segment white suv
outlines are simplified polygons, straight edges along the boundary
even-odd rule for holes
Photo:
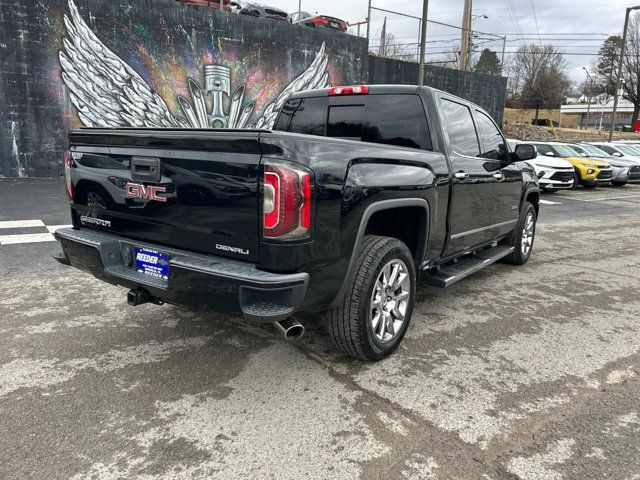
[[[538,177],[539,184],[542,190],[551,192],[563,189],[569,189],[573,186],[575,175],[575,170],[571,163],[561,158],[544,155],[542,152],[538,152],[537,158],[526,161],[535,171]],[[512,152],[518,143],[533,143],[520,140],[506,139]]]

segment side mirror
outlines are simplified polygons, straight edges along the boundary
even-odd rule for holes
[[[553,152],[549,151],[550,152],[546,152],[544,155],[551,157],[555,157],[555,154]]]
[[[537,149],[535,145],[527,144],[518,144],[515,148],[515,154],[518,160],[519,161],[523,161],[535,159],[537,156]]]
[[[617,152],[612,153],[612,156],[617,157],[621,157],[623,156],[622,153],[615,151]]]

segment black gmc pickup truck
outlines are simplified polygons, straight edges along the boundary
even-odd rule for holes
[[[291,315],[298,311],[322,313],[336,346],[345,352],[369,361],[382,359],[396,349],[409,326],[419,277],[432,286],[445,287],[500,258],[515,265],[526,263],[531,253],[539,202],[539,189],[534,171],[521,161],[536,157],[535,146],[520,144],[512,153],[492,118],[479,107],[454,96],[426,87],[384,85],[339,87],[295,93],[284,104],[272,130],[84,129],[71,132],[65,171],[73,228],[55,232],[63,250],[57,261],[87,271],[103,281],[129,288],[128,303],[168,303],[240,314],[249,322],[274,322],[288,338],[302,334],[303,328]]]

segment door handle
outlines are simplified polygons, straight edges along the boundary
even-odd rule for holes
[[[500,172],[493,173],[492,177],[499,180],[504,178],[504,176],[501,172]]]
[[[462,171],[454,173],[454,178],[456,179],[460,179],[460,180],[469,178],[469,173]]]

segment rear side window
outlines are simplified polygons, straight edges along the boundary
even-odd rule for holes
[[[480,151],[478,139],[470,109],[465,105],[445,99],[442,99],[442,105],[446,128],[449,134],[449,138],[453,151],[461,155],[476,157],[480,155]]]
[[[362,132],[364,109],[364,105],[356,105],[354,106],[346,105],[344,106],[331,106],[329,109],[329,115],[327,129],[327,136],[345,139],[356,140],[361,140],[362,136]]]
[[[419,96],[411,94],[397,94],[393,95],[372,95],[367,98],[366,103],[365,123],[363,131],[363,141],[377,143],[432,150],[431,138],[426,120],[426,115]]]
[[[430,150],[432,150],[431,138],[424,109],[419,96],[411,94],[390,94],[388,95],[372,95],[353,97],[353,104],[333,105],[328,106],[328,97],[323,97],[289,100],[283,108],[273,129],[307,134],[324,135],[331,137]],[[322,128],[318,125],[322,120]],[[317,112],[310,111],[317,108]],[[324,127],[326,122],[326,132]]]
[[[286,131],[296,133],[325,136],[325,130],[328,98],[324,97],[309,97],[307,98],[301,98],[291,99],[286,102],[281,111],[274,126],[274,130]]]

